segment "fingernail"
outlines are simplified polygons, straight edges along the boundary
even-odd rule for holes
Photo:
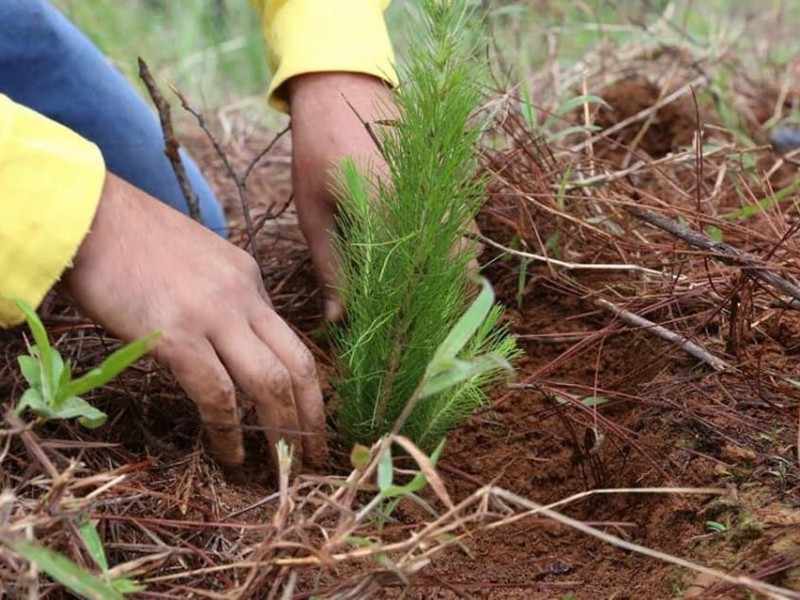
[[[336,322],[340,320],[342,315],[342,310],[341,303],[335,300],[331,299],[327,299],[324,303],[324,311],[326,320],[333,322]]]

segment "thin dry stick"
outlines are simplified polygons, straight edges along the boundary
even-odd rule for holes
[[[557,182],[550,185],[551,189],[559,192],[563,189],[570,191],[579,188],[602,185],[625,178],[638,172],[656,167],[672,166],[689,162],[696,159],[694,151],[687,151],[676,154],[671,154],[655,160],[640,160],[628,167],[620,170],[602,173],[592,177],[577,178],[567,183]],[[746,149],[739,151],[734,144],[724,144],[704,153],[704,160],[720,154],[724,155],[735,149],[738,154],[753,153],[754,149]]]
[[[170,104],[163,98],[147,65],[143,59],[138,57],[139,74],[147,89],[157,110],[165,144],[165,154],[170,162],[188,206],[191,218],[202,224],[202,218],[196,193],[189,182],[185,167],[180,157],[180,144],[177,140],[172,124]]]
[[[290,130],[290,124],[278,132],[271,142],[258,154],[248,166],[241,178],[236,172],[216,137],[209,129],[202,114],[191,107],[186,98],[177,88],[171,87],[172,91],[178,97],[182,107],[194,117],[198,124],[212,144],[228,175],[235,183],[242,208],[247,236],[247,246],[251,255],[257,264],[261,265],[260,258],[255,239],[256,230],[253,225],[246,188],[247,181],[253,169],[267,153],[271,151],[280,138]]]
[[[639,272],[664,278],[672,279],[678,281],[687,279],[682,275],[671,275],[662,271],[651,269],[639,265],[624,263],[572,263],[537,254],[516,250],[505,246],[481,234],[474,233],[470,233],[465,236],[476,240],[510,254],[545,263],[549,265],[563,268],[569,270],[590,270],[613,271],[630,271]]]
[[[635,205],[623,205],[624,209],[645,222],[674,236],[698,248],[709,251],[714,253],[714,257],[727,264],[738,267],[747,275],[766,283],[783,293],[793,298],[791,303],[794,308],[800,308],[800,288],[795,284],[760,265],[756,257],[729,244],[715,241],[705,235],[690,228],[674,220],[652,211]]]
[[[676,565],[717,578],[732,584],[745,587],[759,592],[769,597],[783,600],[788,599],[800,599],[800,594],[787,589],[776,586],[745,576],[731,575],[693,562],[633,543],[602,531],[508,491],[494,486],[488,486],[482,491],[487,495],[498,498],[527,509],[531,515],[542,514],[558,522],[601,540],[618,548],[643,555]]]
[[[732,368],[727,362],[715,356],[697,344],[674,332],[645,318],[623,309],[604,299],[597,299],[595,303],[613,314],[627,324],[637,327],[641,327],[661,338],[675,344],[680,348],[718,371],[726,371]]]

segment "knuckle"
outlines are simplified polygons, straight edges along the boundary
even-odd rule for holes
[[[236,262],[237,270],[249,281],[256,280],[260,280],[261,276],[261,270],[258,264],[252,256],[246,252],[242,251],[238,254],[238,258]]]
[[[226,378],[224,379],[220,378],[216,381],[211,382],[213,392],[208,397],[208,403],[218,408],[220,415],[224,413],[225,417],[232,418],[236,416],[236,407],[233,401],[235,397],[235,388],[232,382]]]
[[[266,383],[274,396],[279,399],[290,399],[292,391],[292,382],[290,373],[286,368],[281,365],[273,365],[267,373],[266,378]]]
[[[317,375],[316,363],[310,350],[298,341],[298,346],[296,352],[296,365],[295,374],[298,379],[304,383],[316,381]]]

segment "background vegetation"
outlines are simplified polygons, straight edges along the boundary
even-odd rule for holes
[[[546,65],[570,66],[581,60],[587,50],[600,44],[612,46],[634,41],[667,43],[679,40],[701,50],[730,45],[737,58],[751,68],[780,72],[792,58],[800,56],[800,3],[787,0],[569,0],[481,0],[488,13],[497,48],[505,57],[508,75],[519,82]],[[132,81],[137,81],[136,56],[142,56],[153,68],[178,85],[197,106],[211,110],[233,105],[259,108],[269,80],[258,20],[247,0],[184,0],[175,3],[164,0],[54,0],[108,55]],[[407,23],[406,5],[411,0],[393,0],[386,18],[396,41],[399,61],[404,57],[403,36],[397,34]],[[770,22],[769,26],[747,27],[753,21]]]

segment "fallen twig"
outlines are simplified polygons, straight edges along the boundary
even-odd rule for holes
[[[245,170],[243,175],[239,176],[216,137],[208,127],[202,114],[191,106],[185,96],[176,87],[171,88],[179,99],[181,106],[195,118],[199,126],[212,144],[228,175],[234,181],[242,208],[247,235],[247,245],[251,255],[257,263],[261,265],[259,253],[255,239],[256,229],[253,224],[246,189],[247,180],[255,167],[267,153],[271,151],[280,138],[290,130],[289,125],[276,134],[272,140],[262,151],[258,153]],[[264,218],[261,225],[268,220]],[[271,211],[267,210],[268,216]]]
[[[578,520],[574,519],[508,491],[494,486],[488,486],[479,492],[505,501],[527,509],[530,515],[541,514],[570,527],[601,540],[618,548],[643,555],[699,572],[735,585],[759,592],[770,598],[781,599],[800,599],[800,594],[787,589],[776,586],[743,575],[733,575],[640,545],[623,539],[590,526]],[[499,523],[492,526],[500,526]]]
[[[800,287],[788,280],[758,264],[758,259],[750,254],[729,244],[715,241],[703,234],[694,230],[679,222],[647,209],[631,204],[625,204],[624,209],[645,222],[674,236],[694,246],[714,253],[714,257],[727,264],[739,267],[745,274],[768,284],[783,293],[793,298],[791,304],[796,308],[800,307]]]
[[[624,322],[630,325],[643,328],[663,339],[673,343],[691,355],[719,371],[726,371],[731,369],[730,365],[725,361],[715,356],[697,344],[674,332],[645,318],[623,309],[604,299],[597,299],[595,303],[612,313]]]
[[[481,234],[475,233],[467,233],[465,236],[503,251],[506,253],[570,270],[626,271],[638,272],[679,281],[686,278],[681,275],[671,275],[662,271],[651,269],[639,265],[624,263],[573,263],[560,260],[537,254],[516,250],[503,245]]]
[[[170,162],[188,206],[191,218],[202,224],[202,218],[196,193],[189,182],[185,167],[180,157],[180,144],[177,140],[172,124],[170,104],[163,98],[147,65],[143,59],[138,57],[139,74],[147,89],[157,110],[165,144],[165,154]]]

